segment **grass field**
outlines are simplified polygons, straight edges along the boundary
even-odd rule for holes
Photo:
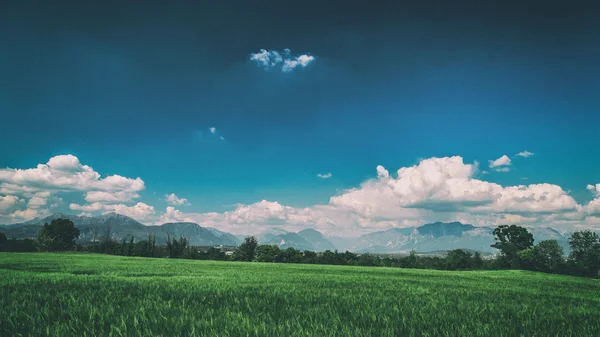
[[[600,282],[595,280],[520,271],[453,272],[381,268],[249,263],[133,258],[98,255],[0,253],[0,336],[96,336],[456,336],[600,336]]]

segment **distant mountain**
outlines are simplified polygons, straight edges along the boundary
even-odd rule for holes
[[[450,223],[438,223],[426,224],[420,227],[400,228],[396,228],[388,230],[366,234],[352,240],[348,240],[347,250],[359,252],[384,253],[402,253],[407,252],[413,249],[418,252],[424,252],[450,250],[459,248],[490,252],[495,251],[489,246],[494,243],[492,232],[494,229],[487,227],[477,227],[456,222]]]
[[[301,250],[321,251],[330,250],[392,254],[402,254],[414,250],[420,253],[446,251],[459,248],[489,253],[498,252],[490,247],[494,242],[492,227],[478,227],[458,222],[445,223],[437,222],[416,227],[392,229],[370,233],[355,238],[327,237],[312,228],[295,233],[278,228],[274,228],[256,237],[260,244],[274,244],[283,249],[291,247]],[[146,239],[149,234],[154,234],[158,243],[164,244],[168,236],[179,237],[186,237],[192,245],[223,245],[238,246],[247,235],[235,235],[216,229],[188,222],[168,223],[158,226],[146,226],[129,217],[115,213],[89,217],[57,213],[41,219],[37,218],[23,223],[0,226],[0,232],[4,232],[8,238],[33,238],[43,224],[58,218],[69,218],[81,231],[79,242],[88,242],[92,240],[92,230],[98,228],[101,237],[108,226],[110,227],[113,238],[120,239],[133,235],[137,240]],[[526,227],[534,235],[535,243],[554,238],[568,254],[568,238],[570,233],[562,234],[554,229],[546,227]]]
[[[282,249],[286,249],[290,247],[303,251],[306,250],[315,251],[315,247],[309,242],[303,238],[303,237],[296,233],[285,233],[287,234],[282,234],[274,237],[263,243],[268,244],[276,245]]]
[[[332,251],[336,250],[335,245],[330,241],[320,232],[313,229],[306,229],[296,233],[301,237],[311,244],[315,251],[323,251],[328,250]]]
[[[287,231],[282,229],[276,228],[271,228],[269,231],[257,236],[256,237],[259,243],[266,242],[267,242],[280,235],[286,234],[289,232]]]
[[[181,223],[169,223],[158,226],[146,226],[129,217],[115,213],[108,213],[103,215],[90,217],[69,215],[60,213],[56,213],[42,219],[34,219],[23,223],[4,226],[0,227],[0,231],[4,232],[8,238],[32,238],[37,233],[44,223],[50,223],[53,219],[64,218],[71,220],[80,231],[80,235],[79,242],[89,242],[93,239],[92,231],[96,229],[100,232],[100,237],[110,228],[112,237],[120,240],[126,237],[134,236],[136,240],[146,239],[149,234],[154,234],[158,243],[162,244],[166,242],[168,236],[179,238],[181,236],[186,237],[192,245],[239,245],[240,240],[231,234],[219,231],[215,229],[208,229],[194,223],[183,222]]]

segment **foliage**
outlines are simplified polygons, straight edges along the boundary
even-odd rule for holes
[[[0,254],[0,336],[328,336],[600,336],[600,283],[596,280],[558,275],[517,271],[439,271],[366,267],[289,264],[239,263],[169,259],[148,259],[90,254]]]
[[[43,251],[65,251],[72,250],[75,244],[75,239],[79,237],[80,233],[79,229],[76,228],[73,222],[67,219],[55,219],[49,224],[44,224],[41,230],[36,234],[36,243],[39,249]]]
[[[569,268],[572,274],[582,276],[600,276],[600,238],[596,233],[588,230],[573,233],[569,241],[571,251],[569,257]]]
[[[533,247],[534,239],[532,234],[528,232],[526,228],[514,225],[501,225],[494,229],[493,233],[496,241],[491,247],[498,249],[504,256],[511,267],[518,267],[518,252]]]
[[[448,270],[462,270],[471,269],[473,266],[473,258],[472,254],[468,252],[461,249],[454,249],[447,253],[446,260],[446,265]]]
[[[188,242],[186,238],[182,237],[178,240],[168,235],[166,246],[168,253],[169,258],[179,258],[184,257],[184,254],[186,254],[186,248],[188,248]],[[191,252],[187,251],[187,257],[191,256]]]
[[[250,261],[254,260],[258,243],[254,236],[250,236],[245,238],[244,242],[236,249],[233,255],[233,259],[237,261]]]

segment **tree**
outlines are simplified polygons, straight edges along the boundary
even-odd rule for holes
[[[446,268],[449,270],[463,270],[472,268],[472,254],[468,252],[461,249],[456,249],[448,252],[446,258]]]
[[[589,230],[574,232],[569,240],[569,244],[571,249],[569,256],[569,263],[571,267],[571,272],[577,275],[584,276],[600,276],[600,240],[598,234]]]
[[[186,238],[182,237],[178,240],[168,235],[167,242],[167,250],[170,258],[179,258],[183,257],[187,247],[188,247],[188,241]]]
[[[54,220],[49,224],[46,223],[36,235],[36,242],[40,250],[47,251],[63,251],[72,250],[75,244],[75,239],[79,237],[80,233],[79,229],[76,228],[71,220],[59,218]]]
[[[244,242],[234,251],[233,255],[233,259],[239,261],[252,261],[256,255],[256,251],[258,244],[257,240],[254,236],[250,236],[245,238]]]
[[[562,271],[564,263],[563,249],[556,240],[543,240],[536,245],[533,250],[533,264],[536,270],[544,272],[557,273]]]
[[[93,250],[94,252],[98,252],[98,240],[100,232],[99,228],[96,226],[90,229],[91,239],[91,240],[93,244]]]
[[[6,235],[4,233],[0,232],[0,251],[3,251],[5,248],[8,240],[7,239]]]
[[[500,250],[503,256],[513,268],[518,267],[518,252],[533,247],[534,239],[532,234],[528,232],[526,228],[514,225],[502,225],[493,230],[496,242],[490,246]]]
[[[256,260],[260,262],[280,262],[281,251],[277,245],[259,245],[256,250]]]

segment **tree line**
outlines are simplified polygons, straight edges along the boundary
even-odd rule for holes
[[[169,235],[165,245],[158,245],[155,237],[151,234],[144,240],[135,240],[133,236],[118,240],[113,237],[109,226],[102,234],[98,229],[92,230],[92,242],[84,245],[74,243],[81,233],[69,219],[55,219],[49,224],[45,224],[33,239],[8,239],[0,232],[0,251],[20,252],[37,251],[77,251],[129,256],[177,258],[208,260],[254,261],[263,262],[392,267],[449,270],[480,270],[519,269],[561,274],[590,277],[600,277],[600,239],[597,233],[589,230],[574,232],[569,239],[570,253],[565,258],[562,246],[555,240],[544,240],[534,245],[534,237],[526,228],[514,225],[502,225],[493,230],[495,242],[492,246],[500,251],[493,259],[484,259],[479,252],[472,252],[461,249],[450,250],[445,256],[420,256],[413,250],[406,256],[395,256],[332,251],[316,252],[306,250],[302,251],[292,248],[282,249],[275,245],[260,245],[254,236],[246,237],[243,243],[237,247],[229,257],[222,249],[211,247],[195,247],[184,237],[176,238]]]

